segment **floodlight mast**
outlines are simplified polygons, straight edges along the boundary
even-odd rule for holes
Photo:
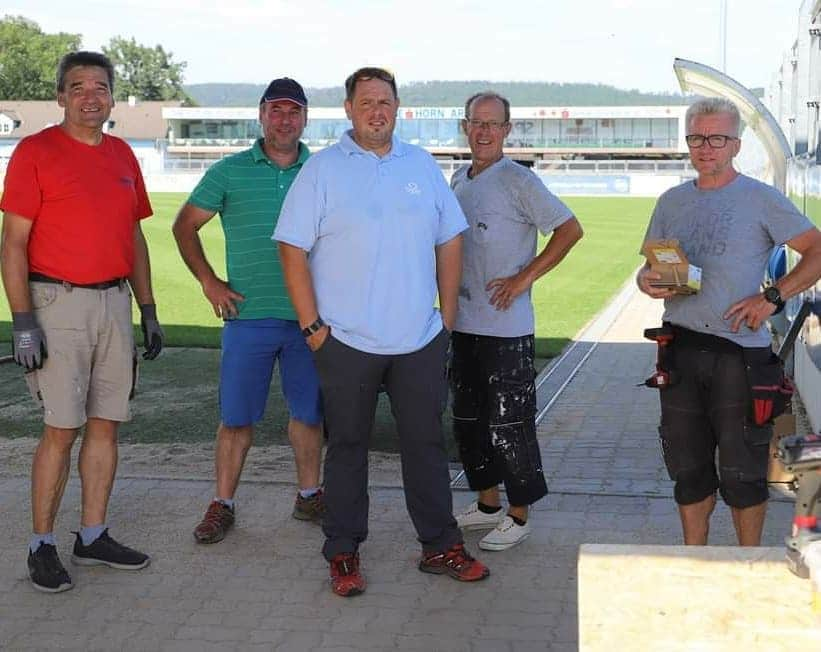
[[[719,37],[721,68],[722,73],[726,74],[727,70],[727,13],[728,9],[727,4],[727,0],[720,0],[720,15],[719,28],[720,32]]]

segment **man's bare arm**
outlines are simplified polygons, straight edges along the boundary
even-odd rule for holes
[[[458,294],[460,285],[462,268],[462,236],[458,235],[435,248],[437,280],[440,310],[444,326],[450,332],[453,328],[458,308]]]
[[[776,282],[775,286],[779,289],[782,299],[788,299],[816,283],[821,276],[821,232],[816,228],[811,228],[786,243],[790,247],[801,254],[802,258],[790,272]],[[724,315],[724,319],[733,319],[731,329],[736,333],[744,322],[751,330],[757,330],[775,310],[776,306],[766,300],[762,294],[758,293],[733,304]]]
[[[2,231],[2,241],[0,241],[0,269],[7,298],[12,313],[24,313],[32,311],[32,307],[28,277],[29,267],[27,249],[33,221],[11,212],[5,212]]]
[[[203,293],[211,304],[216,316],[223,318],[236,316],[238,312],[236,302],[244,301],[244,296],[230,288],[228,284],[217,276],[207,259],[198,232],[216,213],[187,203],[182,206],[175,219],[172,229],[181,257],[196,279],[200,282]]]
[[[281,263],[288,293],[295,310],[301,328],[305,328],[315,322],[319,316],[312,278],[306,252],[298,247],[281,242],[278,245]],[[321,347],[329,333],[329,326],[324,326],[306,339],[309,347],[314,351]]]
[[[33,222],[21,216],[7,211],[4,216],[2,239],[0,243],[0,264],[2,276],[12,314],[12,348],[15,362],[29,370],[42,368],[45,360],[48,356],[45,334],[39,325],[35,316],[31,299],[28,277],[29,267],[27,252],[28,243]]]
[[[812,286],[821,278],[821,231],[817,228],[812,228],[799,235],[786,243],[791,248],[803,256],[795,267],[775,284],[784,300],[791,297]]]
[[[509,277],[493,279],[486,285],[486,290],[492,292],[489,302],[499,310],[507,310],[512,304],[516,297],[527,291],[536,280],[558,265],[583,235],[582,227],[576,218],[572,217],[561,224],[554,230],[548,242],[540,253],[526,266],[518,273]]]
[[[129,282],[140,310],[141,316],[140,323],[144,338],[143,344],[146,349],[142,357],[147,360],[153,360],[159,355],[162,349],[164,340],[164,334],[158,321],[156,307],[152,289],[149,251],[138,220],[134,228],[134,264],[132,272],[129,278]]]
[[[132,272],[129,278],[129,283],[131,287],[138,305],[154,304],[154,300],[151,282],[150,262],[147,244],[141,229],[140,223],[136,222],[134,228],[134,263]]]

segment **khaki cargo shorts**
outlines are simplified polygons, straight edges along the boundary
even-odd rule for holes
[[[53,283],[30,282],[32,301],[37,320],[45,335],[47,355],[42,369],[26,374],[31,392],[43,401],[45,423],[51,427],[71,429],[81,427],[90,417],[120,422],[130,420],[129,398],[137,381],[137,361],[131,320],[131,294],[126,284],[103,290],[72,288]]]

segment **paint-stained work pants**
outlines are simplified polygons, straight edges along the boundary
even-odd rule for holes
[[[531,505],[548,493],[542,467],[535,427],[536,400],[535,396],[534,339],[532,335],[509,338],[494,337],[454,332],[452,336],[453,355],[451,373],[454,433],[470,488],[477,491],[504,484],[510,504],[516,506]]]

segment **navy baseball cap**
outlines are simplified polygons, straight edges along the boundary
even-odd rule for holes
[[[301,85],[293,79],[287,78],[281,78],[271,81],[260,100],[260,104],[267,102],[272,102],[280,100],[287,100],[305,108],[308,102],[303,89]]]

